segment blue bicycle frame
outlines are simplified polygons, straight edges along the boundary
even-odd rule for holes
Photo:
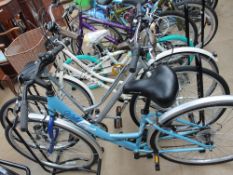
[[[145,128],[148,123],[152,126],[157,130],[168,135],[160,138],[161,139],[170,139],[177,138],[193,144],[198,146],[197,147],[189,148],[176,148],[163,150],[158,153],[188,152],[205,150],[208,149],[213,149],[213,145],[207,145],[205,144],[187,137],[186,135],[197,132],[196,130],[189,131],[185,131],[180,133],[176,133],[171,130],[167,130],[158,126],[154,121],[156,114],[150,114],[141,116],[139,131],[132,133],[125,133],[115,134],[109,133],[95,125],[90,123],[74,112],[60,100],[55,96],[51,97],[47,97],[49,110],[50,111],[49,116],[50,114],[50,121],[48,125],[48,129],[51,140],[52,139],[50,147],[50,150],[54,150],[51,148],[55,142],[53,139],[57,137],[58,131],[55,132],[55,137],[54,134],[53,127],[53,123],[55,119],[55,113],[59,113],[67,119],[76,124],[83,129],[92,135],[115,144],[123,147],[135,153],[154,153],[147,143],[142,142],[142,138],[143,132]],[[195,126],[200,132],[201,125],[190,123],[189,125],[188,121],[184,121],[180,119],[176,121],[186,125]],[[136,142],[129,141],[129,139],[135,139]]]

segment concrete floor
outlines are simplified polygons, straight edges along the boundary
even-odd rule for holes
[[[184,175],[209,175],[207,174],[216,175],[222,174],[229,175],[233,174],[233,162],[228,163],[219,165],[209,166],[188,166],[176,164],[165,160],[161,160],[161,172],[155,172],[153,162],[151,159],[144,159],[134,160],[132,153],[126,150],[120,148],[114,145],[107,143],[100,142],[105,148],[102,170],[102,175],[124,175],[128,174],[141,175],[145,174],[148,175],[156,174],[161,175],[175,174]],[[219,27],[218,32],[214,40],[208,45],[207,49],[210,51],[215,51],[218,55],[218,63],[221,75],[226,79],[233,92],[233,72],[232,68],[233,62],[233,36],[232,32],[233,26],[233,0],[220,0],[217,10],[218,15],[219,19]],[[26,159],[20,155],[9,146],[5,139],[4,133],[1,127],[0,130],[0,138],[1,142],[0,149],[0,158],[24,164],[30,167],[33,175],[44,175],[48,174],[38,165]],[[5,90],[0,90],[0,105],[2,105],[5,101],[13,96],[11,92],[7,89]],[[135,128],[132,122],[129,117],[125,117],[123,122],[126,129],[134,130]],[[75,172],[64,173],[67,174],[72,174],[76,173],[81,174],[85,174],[87,173]],[[114,124],[107,122],[110,128]]]

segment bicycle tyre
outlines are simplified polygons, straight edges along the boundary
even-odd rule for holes
[[[208,45],[212,40],[215,36],[217,32],[218,28],[218,18],[216,12],[212,8],[207,5],[205,7],[205,15],[206,17],[210,17],[208,21],[205,21],[205,28],[204,35],[205,35],[204,40],[204,46]],[[200,29],[198,32],[198,42],[199,42],[198,46],[201,47],[202,45],[201,40],[201,24],[198,25],[198,23],[201,23],[201,15],[202,5],[200,2],[200,1],[195,2],[187,0],[187,5],[189,9],[189,13],[190,17],[195,23],[197,27],[198,28]],[[178,3],[176,4],[178,9],[183,10],[184,7],[184,3]],[[208,30],[206,27],[208,25],[212,27]],[[197,11],[198,8],[199,10],[199,11],[195,13],[195,7]],[[195,16],[195,15],[199,15],[200,16]],[[196,14],[197,13],[199,14]]]
[[[79,104],[83,107],[88,107],[94,105],[94,102],[92,98],[88,92],[80,85],[74,81],[69,79],[64,78],[63,80],[64,84],[64,87],[63,87],[65,91],[68,91],[68,93],[75,102]],[[67,104],[69,104],[69,107],[76,112],[80,114],[81,112],[81,110],[70,100],[65,96],[63,96],[67,98],[67,100],[61,99]],[[93,114],[94,111],[92,110],[86,113],[87,114]],[[68,88],[70,89],[66,89],[66,87]],[[73,95],[77,94],[76,95],[76,96]],[[72,93],[69,93],[70,92]]]
[[[207,1],[207,6],[208,4],[211,8],[215,9],[218,3],[218,0],[207,0],[206,3]],[[184,2],[188,0],[174,0],[174,3]],[[201,2],[201,0],[189,0],[187,1],[197,2]]]
[[[75,132],[74,129],[70,128],[62,122],[54,121],[54,130],[55,128],[59,129],[59,136],[54,147],[54,151],[52,153],[48,153],[49,146],[47,129],[46,126],[48,126],[48,119],[44,120],[44,116],[39,117],[41,118],[31,116],[31,119],[29,116],[29,130],[27,133],[23,132],[19,129],[19,122],[15,123],[17,131],[23,138],[27,143],[27,144],[33,151],[39,159],[41,163],[47,167],[51,168],[55,168],[61,170],[65,170],[69,169],[70,170],[80,168],[90,168],[94,164],[95,164],[98,159],[98,155],[97,151],[91,143],[83,137]],[[8,142],[15,150],[25,157],[33,161],[38,163],[36,160],[27,149],[23,143],[21,142],[19,138],[12,129],[12,126],[9,125],[5,130],[5,135]],[[74,157],[75,155],[80,156],[84,155],[83,151],[80,151],[80,153],[75,153],[75,150],[78,151],[82,148],[87,149],[88,152],[90,152],[90,160],[87,160],[87,158],[82,158]],[[36,141],[37,147],[33,141],[29,142],[31,138],[26,135],[29,132],[33,138]],[[60,153],[63,153],[59,160],[59,162],[53,157]],[[47,157],[46,159],[40,152],[41,150]],[[36,130],[37,126],[41,126],[40,130]],[[79,161],[85,161],[81,165]],[[82,146],[77,146],[80,142]],[[34,129],[31,132],[30,129]],[[67,158],[69,160],[63,160]],[[65,138],[67,140],[65,143]],[[28,138],[29,140],[25,140]]]
[[[161,123],[161,127],[168,129],[169,127],[169,123],[173,122],[174,119],[187,114],[198,113],[198,111],[208,115],[208,112],[215,113],[215,107],[217,111],[224,111],[216,122],[208,126],[204,125],[208,128],[198,132],[194,135],[188,136],[191,138],[196,138],[200,142],[207,144],[204,138],[208,134],[210,134],[209,138],[211,139],[210,144],[214,145],[214,148],[211,150],[207,150],[200,152],[185,153],[179,152],[176,156],[175,153],[160,153],[160,156],[167,160],[178,163],[189,165],[211,165],[228,162],[233,160],[232,146],[228,146],[233,142],[230,141],[231,137],[231,132],[229,132],[232,128],[232,121],[231,123],[232,114],[228,113],[232,111],[233,103],[232,96],[220,96],[218,97],[209,97],[197,100],[192,103],[186,104],[187,106],[183,109],[184,105],[179,107],[182,108],[182,112],[174,114],[167,120],[163,123]],[[178,145],[179,141],[174,139],[173,141],[171,138],[171,142],[167,141],[167,144],[163,142],[165,140],[159,142],[159,137],[163,135],[159,131],[154,131],[150,138],[150,142],[151,146],[156,152],[160,152],[163,148],[163,150],[170,147],[166,145],[173,143],[172,147],[178,147]],[[208,99],[213,99],[210,101],[207,102],[209,103],[203,102]],[[191,144],[184,148],[188,148],[188,146],[194,146]],[[206,158],[201,158],[206,155]],[[226,133],[220,133],[224,131]],[[172,112],[170,110],[170,115]],[[184,147],[185,145],[180,145]],[[229,134],[230,136],[225,135]],[[193,108],[193,104],[195,104]]]
[[[179,19],[183,20],[182,21],[182,24],[178,24],[183,26],[182,27],[185,27],[185,19],[186,19],[184,14],[182,12],[172,10],[166,11],[159,13],[159,18],[162,18],[167,17],[169,19],[174,19],[174,17],[176,17],[177,21],[181,22],[181,21],[177,20]],[[189,19],[189,33],[190,33],[194,36],[190,36],[190,40],[191,39],[193,43],[196,43],[198,39],[198,30],[196,25],[192,19],[190,17]],[[181,29],[179,28],[182,28],[178,26],[178,30],[180,30],[179,32],[182,32],[180,31],[183,30],[185,31],[182,31],[183,33],[171,33],[174,34],[183,34],[181,35],[186,36],[186,32],[185,29]],[[156,21],[156,18],[153,20]],[[169,34],[171,34],[170,32]]]
[[[206,77],[211,77],[214,79],[213,82],[219,83],[219,87],[222,88],[223,92],[223,93],[219,95],[226,95],[230,94],[230,92],[228,84],[226,82],[220,75],[213,72],[207,69],[204,69],[203,67],[203,74],[204,75],[208,76]],[[136,110],[139,111],[142,109],[136,104],[141,102],[138,102],[139,95],[133,95],[130,101],[129,110],[131,118],[136,125],[139,126],[139,119],[140,113],[136,112]],[[193,72],[194,74],[198,72],[198,70],[196,67],[188,66],[184,66],[182,67],[178,67],[174,68],[174,70],[177,74],[180,72]],[[204,95],[207,96],[212,95],[212,93],[218,88],[218,84],[213,84],[211,83],[212,88],[208,88],[208,89],[209,90],[205,91],[209,93]],[[209,122],[210,124],[219,118],[216,118]],[[203,75],[203,79],[204,82],[206,80]],[[154,111],[155,107],[151,106]],[[190,87],[188,87],[188,90],[191,90]],[[211,90],[210,92],[207,91]],[[189,97],[188,100],[190,100]],[[143,103],[144,99],[142,102]],[[214,86],[216,85],[216,87]],[[179,98],[179,95],[178,96]]]
[[[210,70],[218,74],[219,72],[219,70],[216,61],[212,58],[214,57],[210,57],[208,54],[202,53],[199,51],[183,51],[176,53],[172,52],[166,56],[164,56],[158,60],[157,60],[151,65],[156,64],[166,64],[171,66],[172,67],[177,67],[190,65],[191,66],[196,66],[195,57],[199,58],[199,61],[200,59],[202,63],[202,67]]]
[[[16,104],[16,102],[21,100],[21,99],[20,95],[19,97],[15,97],[9,100],[4,103],[0,110],[0,117],[1,115],[0,120],[1,124],[3,127],[4,128],[8,127],[7,117],[8,113],[8,112],[12,112],[10,113],[13,114],[13,111]],[[47,99],[45,97],[39,96],[31,96],[31,95],[27,97],[27,100],[34,101],[39,101],[45,103],[47,103]],[[39,112],[41,109],[40,110],[38,106]],[[47,106],[46,109],[47,111]],[[41,112],[43,112],[42,110]]]

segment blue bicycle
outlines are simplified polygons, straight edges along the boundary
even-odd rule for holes
[[[63,45],[60,46],[40,57],[38,61],[31,65],[31,69],[25,69],[21,75],[20,79],[24,85],[22,98],[19,98],[15,106],[13,118],[8,117],[8,126],[6,129],[6,138],[13,148],[26,157],[38,163],[48,171],[50,167],[62,171],[68,170],[87,169],[91,168],[97,161],[100,168],[103,155],[103,150],[96,140],[96,138],[107,141],[120,146],[134,153],[135,158],[154,156],[154,161],[157,171],[160,167],[159,158],[161,156],[171,161],[186,164],[202,165],[209,164],[213,164],[231,161],[233,157],[231,138],[231,132],[228,132],[232,126],[231,117],[224,114],[228,114],[228,105],[230,112],[233,104],[231,95],[223,104],[223,99],[216,97],[212,97],[195,100],[177,107],[165,113],[158,111],[154,113],[149,110],[150,104],[152,102],[162,108],[170,107],[174,103],[178,89],[178,83],[176,75],[168,66],[164,65],[158,66],[147,79],[137,80],[132,79],[130,83],[124,84],[119,88],[126,94],[139,94],[148,98],[142,111],[138,131],[131,133],[108,133],[106,129],[93,121],[88,121],[74,112],[56,96],[51,83],[45,81],[40,78],[40,74],[46,66],[55,60],[55,56],[59,51],[63,49]],[[30,96],[27,96],[27,88],[34,84],[38,84],[46,89],[47,98]],[[127,77],[128,78],[135,74],[131,72]],[[41,109],[37,113],[33,108]],[[120,109],[118,113],[120,116]]]
[[[68,170],[87,169],[91,171],[94,164],[98,162],[97,173],[100,174],[101,161],[103,157],[103,150],[95,139],[97,138],[107,141],[133,152],[136,158],[148,156],[154,156],[154,161],[157,171],[160,167],[159,158],[161,156],[169,160],[185,164],[189,164],[200,165],[221,163],[233,160],[233,153],[230,128],[232,128],[231,118],[228,114],[228,107],[232,110],[233,101],[231,96],[227,97],[210,97],[197,100],[178,106],[167,112],[162,111],[174,105],[179,87],[177,77],[173,70],[165,65],[159,65],[152,71],[148,71],[149,77],[139,80],[136,79],[138,72],[142,69],[137,69],[138,63],[143,62],[141,57],[140,46],[138,43],[138,32],[141,24],[140,3],[132,0],[131,4],[137,2],[138,20],[137,29],[134,36],[132,46],[132,59],[127,68],[130,72],[125,75],[125,81],[118,88],[118,94],[113,95],[113,99],[119,98],[119,94],[135,94],[147,97],[143,108],[142,108],[138,131],[131,133],[109,133],[103,126],[98,123],[98,117],[94,120],[89,121],[78,115],[60,100],[53,88],[51,82],[44,80],[42,75],[48,65],[54,62],[58,53],[64,48],[64,44],[58,44],[53,50],[40,55],[37,61],[26,66],[20,76],[20,82],[24,85],[22,93],[22,98],[19,97],[13,110],[13,116],[7,116],[6,138],[13,148],[26,157],[40,164],[44,169],[48,171],[52,168],[62,171]],[[28,96],[28,87],[38,84],[46,90],[46,98],[40,97]],[[158,109],[155,113],[150,111],[150,106],[152,102],[157,105]],[[117,115],[120,116],[121,110],[117,107]],[[114,106],[110,101],[106,108]],[[101,116],[107,111],[103,111],[98,115]]]

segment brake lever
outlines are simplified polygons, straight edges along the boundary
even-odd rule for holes
[[[76,5],[71,5],[66,9],[65,10],[65,11],[63,15],[62,14],[62,18],[65,18],[69,13],[69,15],[73,13],[73,11],[77,8]]]

